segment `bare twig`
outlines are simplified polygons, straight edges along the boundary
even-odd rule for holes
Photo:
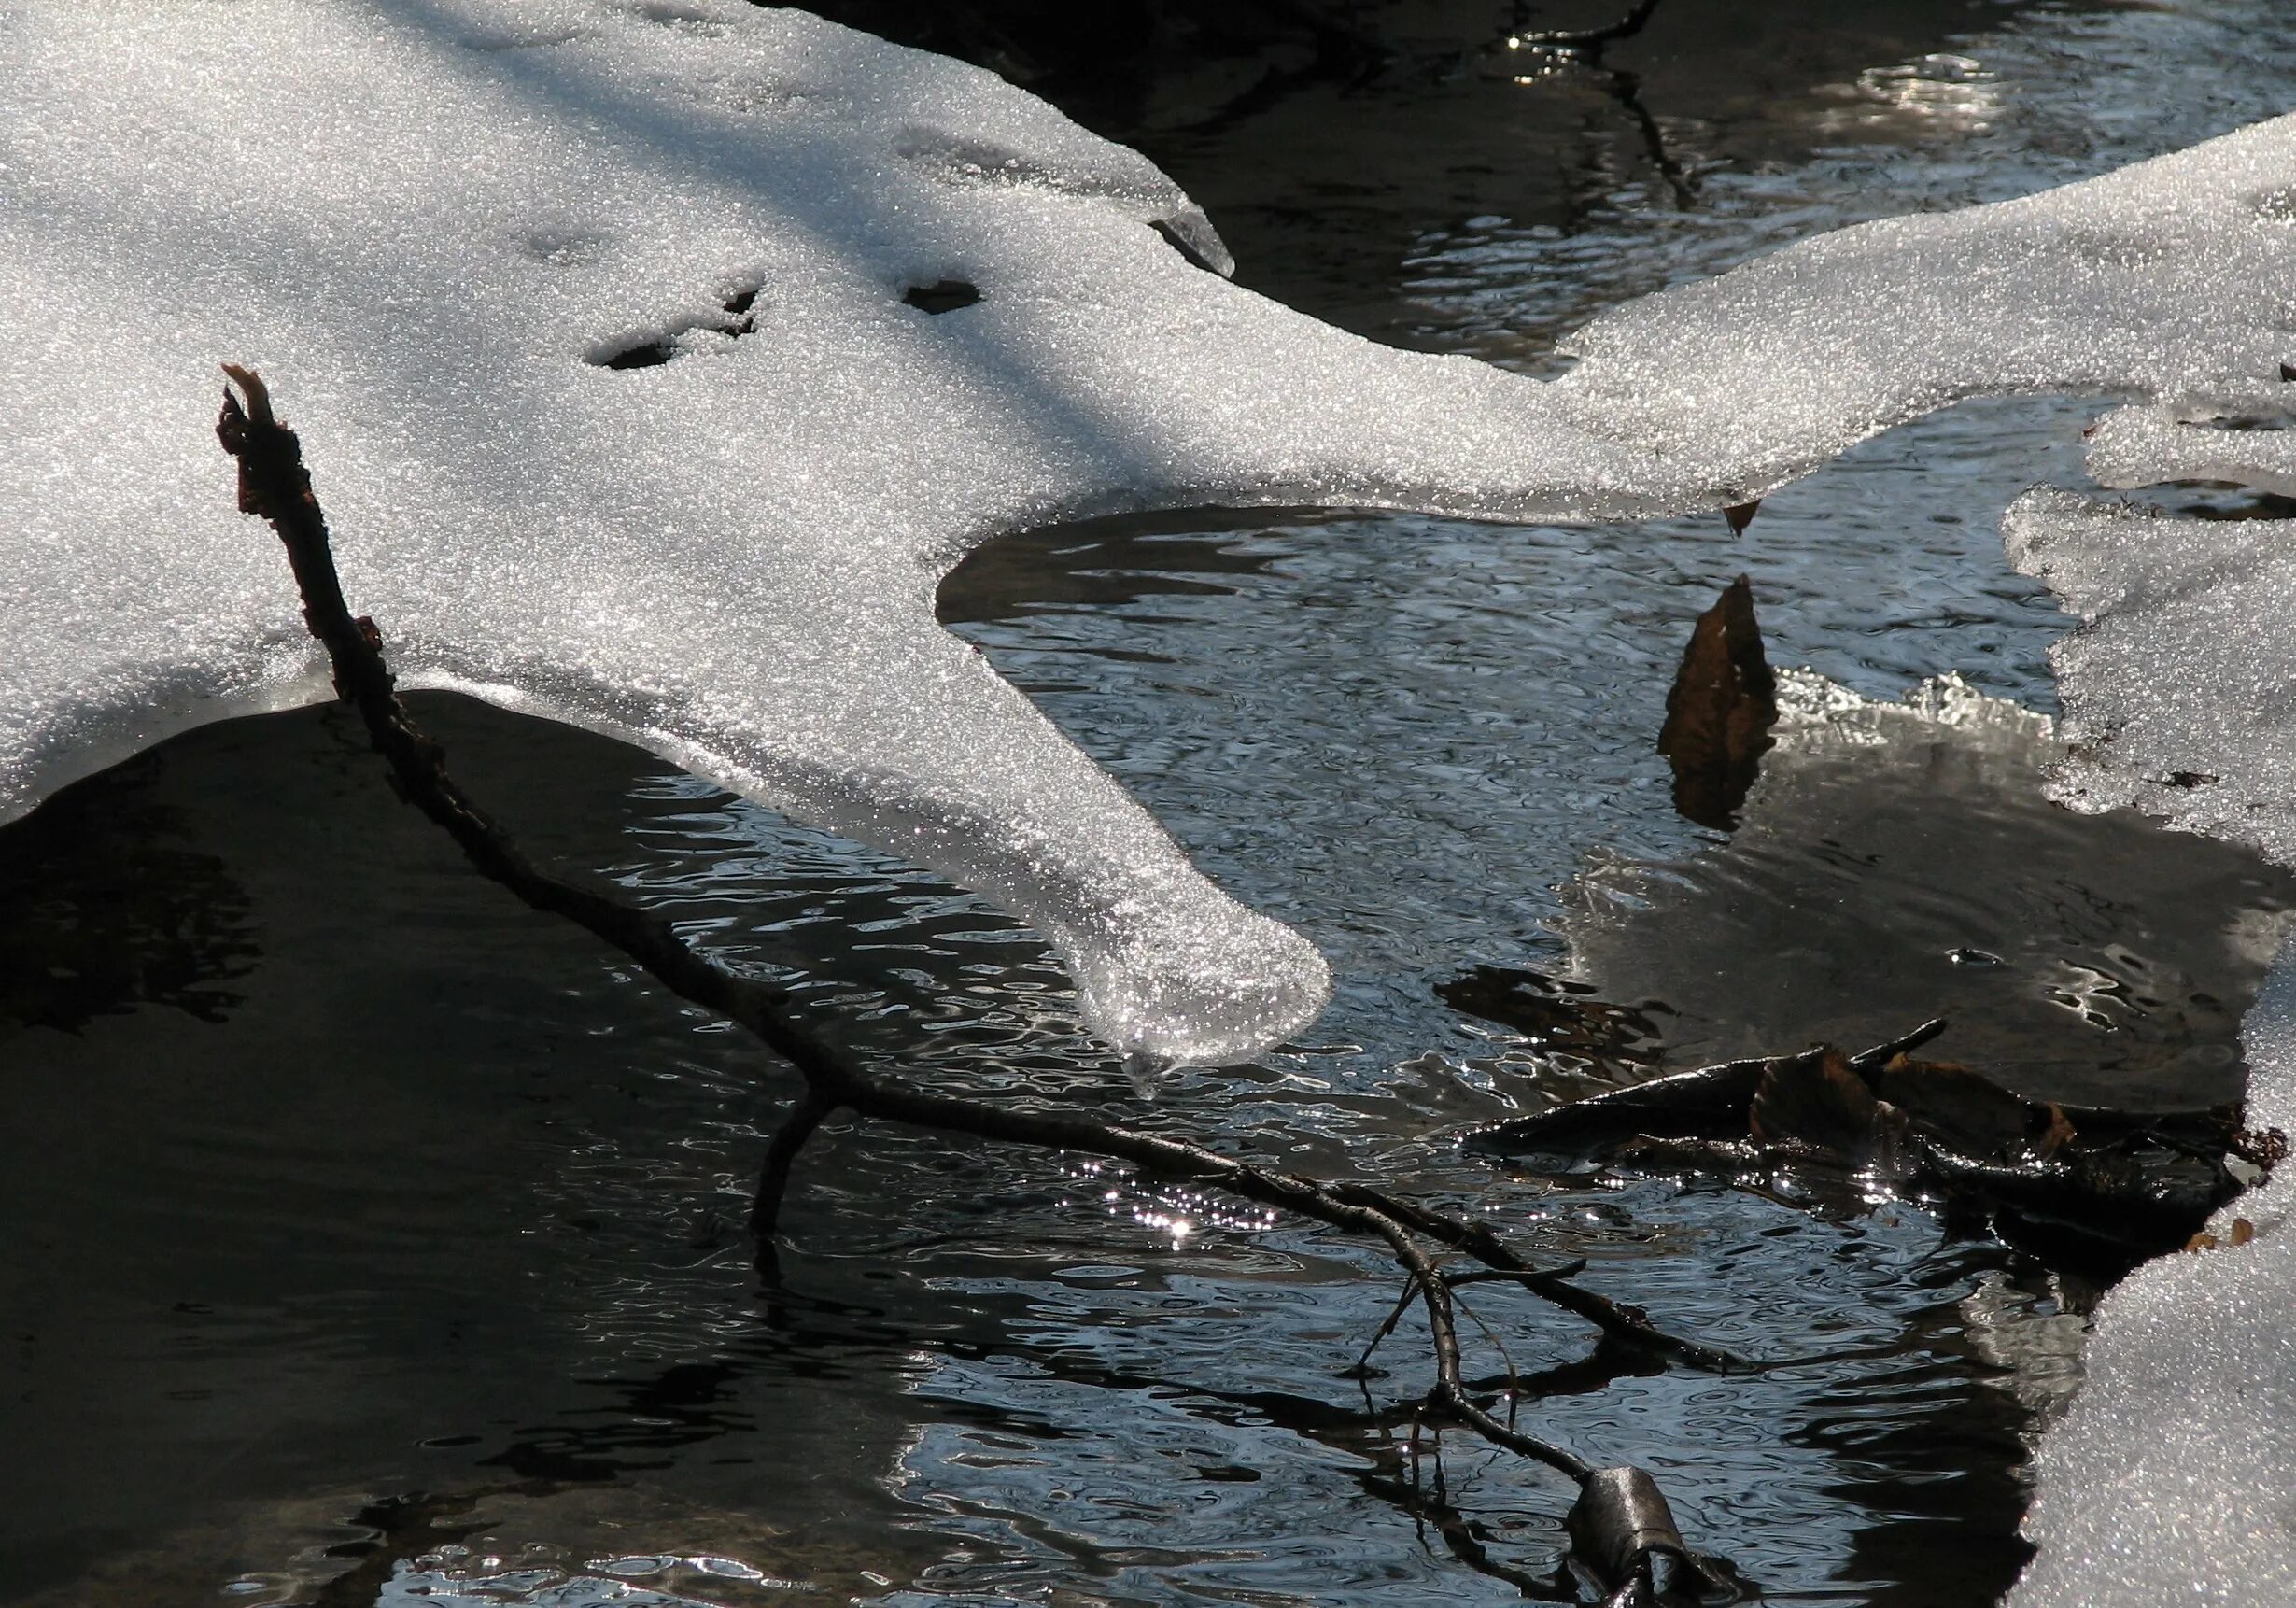
[[[1861,1069],[1884,1067],[1899,1054],[1907,1054],[1935,1039],[1947,1030],[1949,1023],[1945,1018],[1931,1018],[1905,1034],[1881,1042],[1850,1055],[1847,1059],[1852,1068]]]
[[[419,728],[397,693],[373,621],[351,615],[332,561],[331,539],[294,433],[275,418],[266,387],[252,370],[225,365],[243,396],[226,391],[217,434],[239,465],[239,507],[271,522],[287,547],[313,635],[328,651],[339,694],[355,706],[406,797],[451,836],[476,867],[535,909],[568,918],[630,958],[670,991],[746,1028],[799,1072],[805,1090],[768,1147],[752,1218],[763,1242],[770,1241],[794,1160],[820,1121],[841,1107],[867,1118],[959,1135],[1118,1159],[1157,1177],[1187,1179],[1383,1243],[1407,1275],[1429,1318],[1438,1376],[1426,1403],[1431,1414],[1463,1423],[1491,1443],[1565,1473],[1586,1488],[1599,1471],[1584,1458],[1502,1423],[1478,1404],[1463,1380],[1451,1284],[1420,1243],[1421,1237],[1475,1259],[1495,1277],[1517,1284],[1595,1324],[1606,1336],[1711,1369],[1743,1369],[1735,1357],[1658,1331],[1643,1314],[1568,1283],[1563,1270],[1531,1266],[1483,1225],[1462,1221],[1358,1183],[1328,1182],[1263,1168],[1189,1142],[1071,1117],[998,1107],[885,1079],[857,1065],[794,1015],[787,993],[768,981],[733,975],[706,960],[663,918],[572,883],[531,860],[445,771],[442,747]]]
[[[1525,1288],[1599,1328],[1610,1338],[1712,1372],[1728,1374],[1751,1371],[1748,1363],[1731,1353],[1659,1330],[1641,1310],[1571,1284],[1562,1270],[1532,1266],[1485,1224],[1466,1221],[1433,1212],[1360,1185],[1337,1183],[1326,1187],[1342,1199],[1376,1205],[1416,1231],[1474,1258],[1487,1269],[1516,1277]]]
[[[1417,1283],[1416,1277],[1407,1277],[1404,1286],[1387,1318],[1381,1323],[1368,1341],[1349,1374],[1359,1380],[1366,1380],[1375,1375],[1370,1361],[1380,1345],[1392,1334],[1417,1296]]]

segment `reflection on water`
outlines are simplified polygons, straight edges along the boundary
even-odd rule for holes
[[[216,857],[185,847],[180,823],[149,797],[156,761],[137,759],[70,792],[10,834],[0,879],[0,1036],[26,1025],[75,1030],[93,1018],[148,1005],[171,1006],[204,1022],[220,1023],[240,998],[229,984],[252,967],[261,949],[247,920],[247,900]]]
[[[61,1604],[289,1603],[1517,1601],[1553,1589],[1568,1490],[1543,1473],[1415,1435],[1403,1402],[1428,1383],[1407,1328],[1368,1382],[1341,1375],[1394,1300],[1393,1277],[1363,1248],[1067,1163],[833,1123],[801,1163],[783,1291],[758,1291],[737,1227],[751,1166],[789,1084],[745,1043],[474,878],[390,793],[338,715],[316,711],[197,732],[0,834],[0,998],[35,1000],[1,1022],[0,1600]],[[1184,1073],[1148,1108],[1075,1028],[1072,994],[1035,938],[977,899],[581,734],[430,699],[458,768],[536,850],[590,867],[679,919],[730,964],[772,970],[862,1051],[900,1052],[945,1088],[1121,1115],[1481,1209],[1528,1248],[1588,1259],[1590,1283],[1769,1365],[1743,1379],[1651,1370],[1515,1292],[1478,1290],[1472,1303],[1542,1390],[1542,1432],[1660,1474],[1694,1542],[1726,1551],[1774,1600],[1921,1607],[1990,1600],[2018,1567],[2022,1447],[2065,1394],[2085,1293],[1895,1205],[1845,1220],[1689,1179],[1581,1191],[1504,1178],[1425,1136],[1524,1107],[1554,1070],[1531,1040],[1454,1010],[1435,989],[1481,966],[1565,972],[1564,885],[1594,865],[1674,866],[1652,903],[1698,919],[1740,971],[1642,923],[1566,928],[1603,987],[1632,976],[1666,1054],[1736,1034],[1802,1039],[1851,989],[1890,1016],[1956,988],[1962,1035],[2030,1075],[2161,1091],[2220,1048],[2254,972],[2238,935],[2194,914],[2220,898],[2273,918],[2288,892],[2223,852],[2035,808],[2026,749],[1817,753],[1774,772],[1777,814],[1729,847],[1675,817],[1653,740],[1687,626],[1729,575],[1749,571],[1775,657],[1880,697],[1943,670],[2043,711],[2055,612],[2001,560],[1993,521],[2030,479],[2078,471],[2078,405],[1982,403],[1927,420],[1771,499],[1742,543],[1713,520],[1513,532],[1394,515],[1189,516],[1025,534],[973,558],[944,590],[944,611],[1161,814],[1212,872],[1323,946],[1341,992],[1311,1039],[1251,1066]],[[1698,208],[1673,209],[1611,98],[1568,76],[1526,89],[1482,72],[1493,9],[1429,4],[1411,26],[1453,40],[1456,73],[1416,46],[1381,79],[1297,76],[1208,120],[1147,95],[1134,130],[1212,205],[1256,283],[1372,330],[1532,364],[1593,307],[1845,218],[2030,188],[2279,109],[2290,32],[2266,9],[1675,4],[1613,55],[1701,187]],[[1768,953],[1799,912],[1856,976]],[[1940,970],[1939,948],[1999,955],[1993,972]],[[1987,876],[1936,896],[1965,848]],[[2052,955],[2066,1000],[2033,1004]]]
[[[1131,605],[1152,597],[1220,597],[1236,589],[1226,578],[1247,579],[1270,573],[1275,554],[1255,539],[1271,521],[1268,510],[1253,510],[1226,516],[1195,513],[1134,516],[1014,533],[973,553],[939,587],[936,612],[943,624],[952,626]],[[1226,522],[1234,539],[1228,542],[1205,539]],[[1305,526],[1317,522],[1315,514],[1303,510],[1290,516]]]
[[[2078,817],[2041,797],[2046,768],[2061,756],[2047,720],[1946,681],[1907,704],[1857,703],[1811,678],[1798,679],[1799,715],[1784,725],[1728,844],[1677,867],[1603,862],[1579,879],[1563,925],[1581,980],[1663,1024],[1666,1069],[1710,1064],[1813,1039],[1862,1047],[1938,1014],[1956,1023],[1937,1052],[1978,1065],[2026,1097],[2080,1105],[2183,1110],[2240,1099],[2239,1023],[2296,907],[2296,878],[2202,839],[2163,835],[2132,811]]]

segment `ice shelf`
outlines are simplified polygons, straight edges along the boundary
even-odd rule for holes
[[[2286,119],[2026,202],[1852,229],[1607,316],[1582,335],[1580,368],[1550,388],[1466,360],[1383,349],[1233,287],[1213,226],[1161,172],[987,73],[744,0],[180,0],[134,7],[0,0],[0,377],[17,401],[0,497],[0,818],[188,725],[326,697],[275,544],[232,508],[231,471],[211,435],[222,360],[260,367],[305,440],[355,607],[379,620],[402,677],[618,735],[740,792],[938,869],[1033,921],[1071,967],[1093,1029],[1142,1061],[1249,1055],[1313,1018],[1329,986],[1313,947],[1214,888],[1164,831],[932,614],[937,581],[966,549],[1004,530],[1115,509],[1217,503],[1397,505],[1502,518],[1617,517],[1740,500],[1898,419],[1977,390],[2107,388],[2162,403],[2240,393],[2273,374],[2287,309],[2255,288],[2289,283],[2296,122]]]

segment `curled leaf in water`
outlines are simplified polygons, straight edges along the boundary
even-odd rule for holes
[[[1731,583],[1697,622],[1667,700],[1667,716],[1656,745],[1672,765],[1676,811],[1697,825],[1726,830],[1736,825],[1736,813],[1757,776],[1761,757],[1772,745],[1770,731],[1778,717],[1776,681],[1768,664],[1748,578],[1742,575]]]

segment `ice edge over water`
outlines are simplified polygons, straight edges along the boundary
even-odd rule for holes
[[[932,614],[937,581],[965,550],[1001,531],[1120,508],[1319,503],[1409,507],[1503,519],[1623,517],[1741,500],[1919,412],[1984,390],[2108,388],[2165,403],[2246,393],[2274,374],[2286,313],[2253,287],[2289,281],[2296,124],[2286,119],[2026,202],[1851,229],[1601,317],[1580,336],[1581,366],[1555,386],[1351,338],[1226,283],[1212,225],[1156,168],[983,72],[739,0],[641,6],[605,0],[196,0],[136,9],[0,0],[0,376],[40,403],[19,417],[17,474],[0,491],[0,818],[187,725],[326,697],[275,550],[231,508],[228,467],[209,435],[223,358],[261,366],[307,443],[355,606],[380,620],[408,685],[451,687],[633,741],[735,790],[933,867],[1023,914],[1060,950],[1095,1030],[1140,1061],[1241,1058],[1312,1019],[1329,988],[1312,946],[1213,887],[1159,825]],[[979,300],[934,313],[905,293],[952,281]]]

